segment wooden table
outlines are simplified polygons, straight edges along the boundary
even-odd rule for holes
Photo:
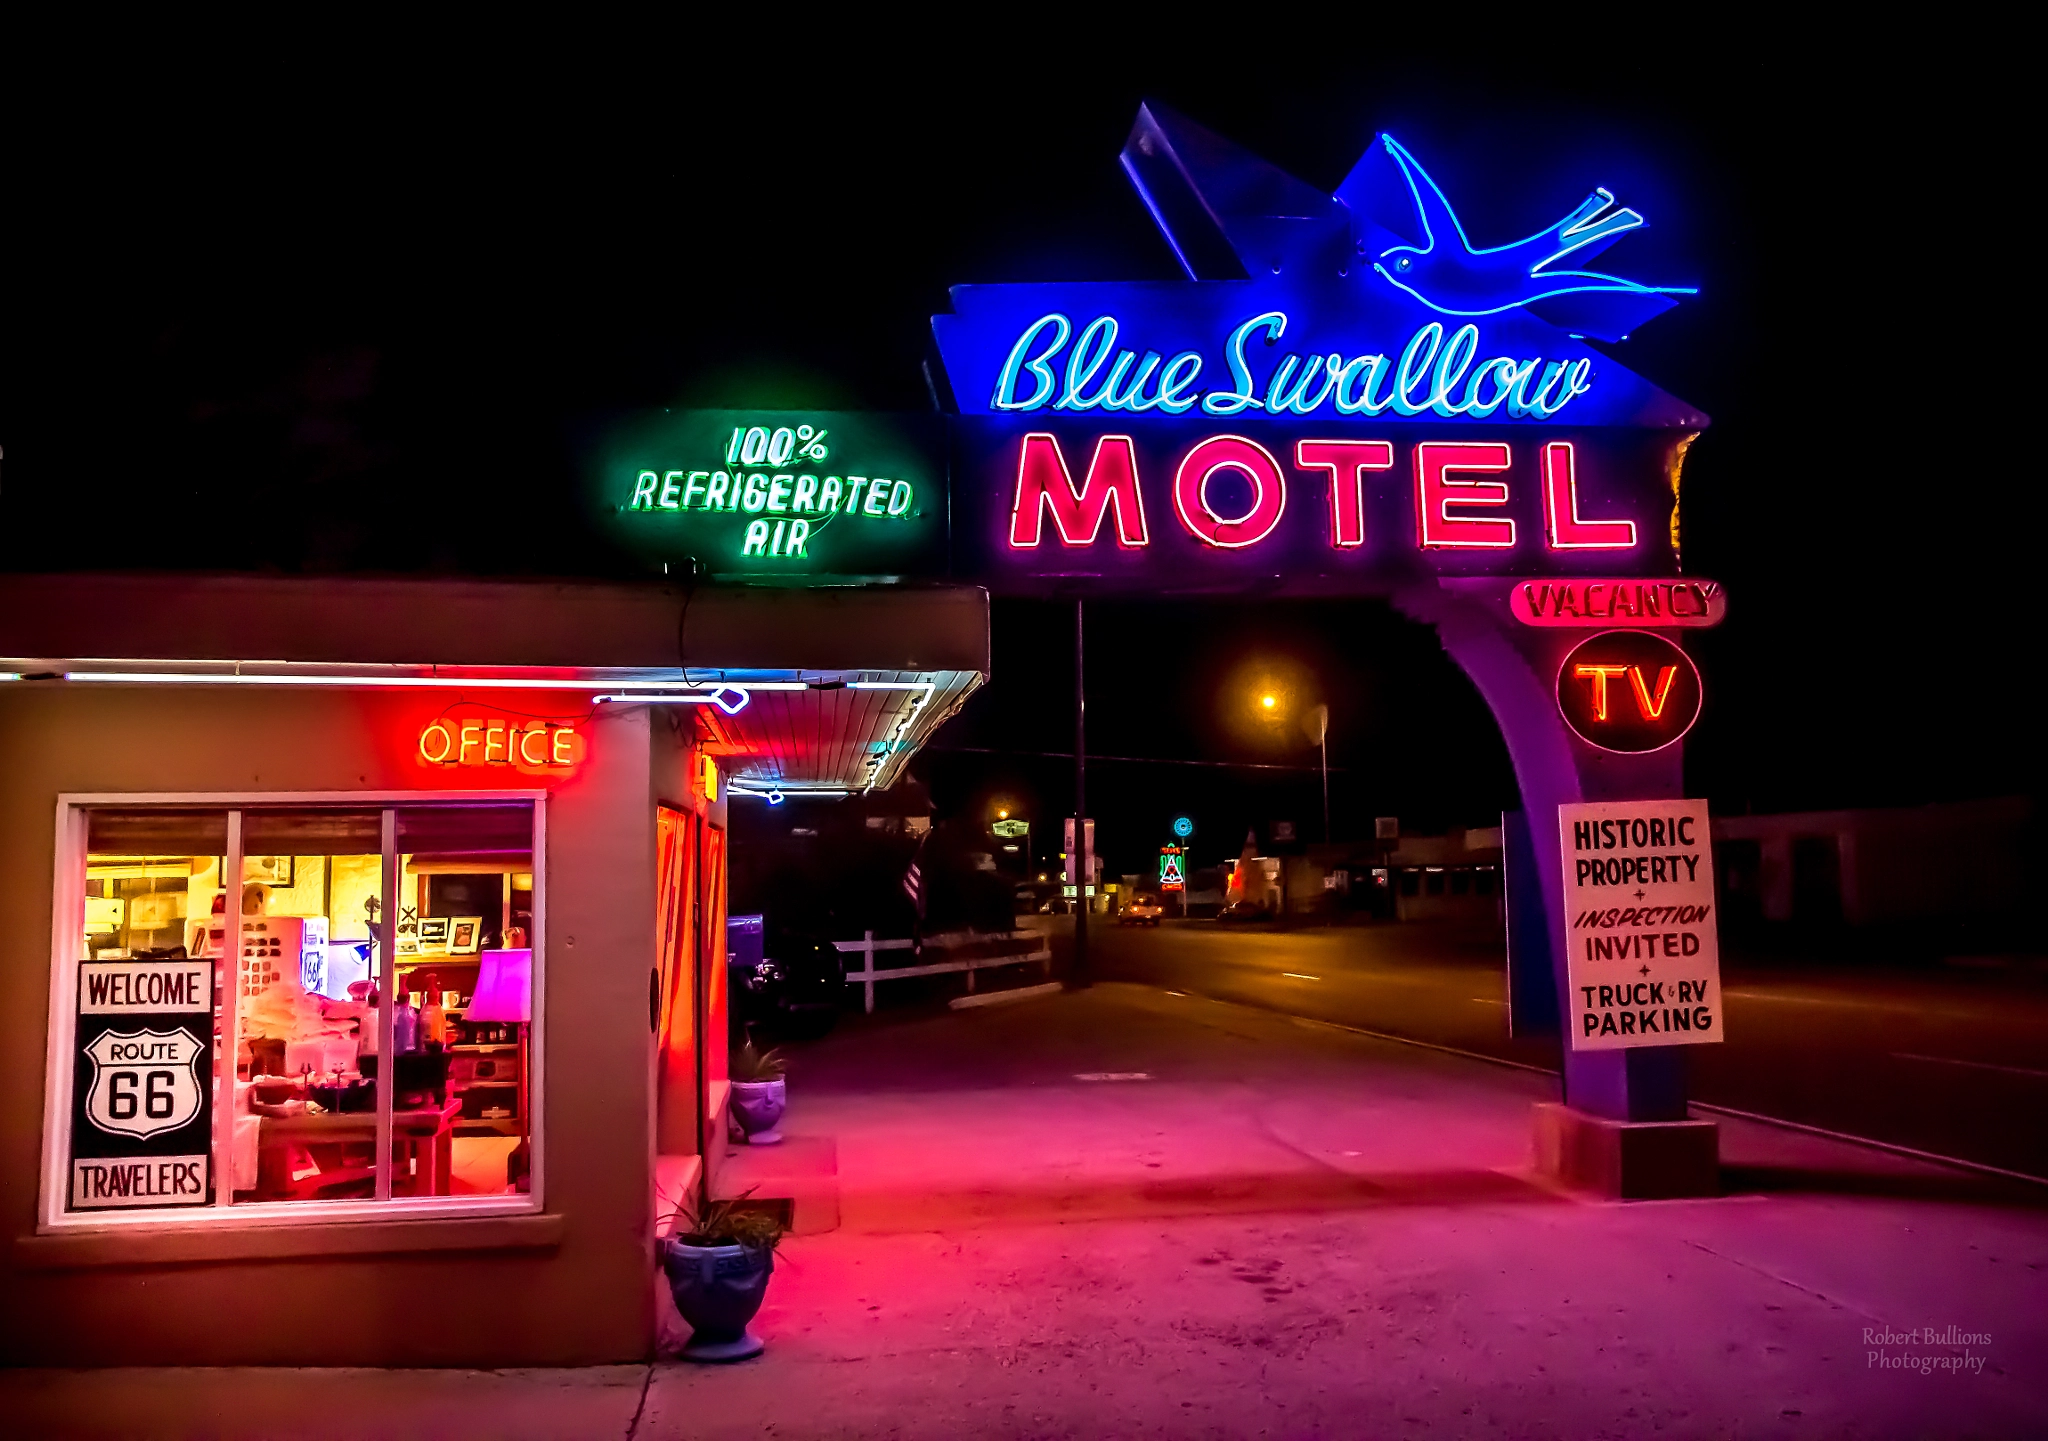
[[[259,1142],[257,1192],[264,1198],[312,1199],[335,1187],[374,1179],[377,1117],[374,1111],[263,1117]],[[460,1098],[451,1098],[438,1108],[400,1110],[393,1113],[393,1195],[445,1195],[450,1193],[453,1125],[461,1110]],[[347,1164],[346,1150],[368,1148],[369,1164]],[[312,1175],[298,1176],[300,1156],[317,1168]],[[316,1147],[334,1164],[323,1164]]]

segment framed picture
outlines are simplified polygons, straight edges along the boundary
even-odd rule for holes
[[[258,883],[281,888],[292,888],[295,883],[295,858],[291,856],[251,856],[244,857],[244,883]]]
[[[425,917],[417,922],[417,954],[447,954],[451,919],[446,917]]]
[[[447,948],[449,953],[455,955],[475,954],[479,951],[482,934],[482,917],[456,917],[449,920],[450,928]]]

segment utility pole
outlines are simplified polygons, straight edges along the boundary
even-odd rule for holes
[[[1075,882],[1074,958],[1070,985],[1077,990],[1091,985],[1087,955],[1089,856],[1086,827],[1085,752],[1084,601],[1077,596],[1074,605],[1075,708],[1074,771],[1075,809],[1074,838],[1069,859],[1069,871]]]

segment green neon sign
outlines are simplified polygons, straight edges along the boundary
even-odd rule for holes
[[[632,551],[670,563],[687,559],[704,572],[752,575],[796,574],[873,575],[921,572],[944,566],[944,432],[935,417],[815,412],[669,411],[620,431],[597,463],[594,489],[606,530]]]

